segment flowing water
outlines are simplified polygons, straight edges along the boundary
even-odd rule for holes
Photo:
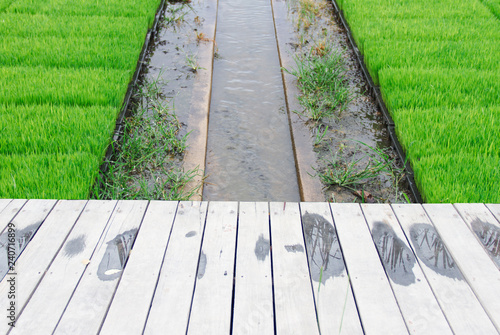
[[[219,0],[216,39],[218,54],[214,62],[207,151],[207,161],[205,173],[208,177],[204,189],[203,200],[277,201],[299,201],[300,199],[281,72],[270,0],[247,1],[243,0]]]

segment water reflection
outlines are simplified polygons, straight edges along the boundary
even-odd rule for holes
[[[214,63],[207,149],[206,183],[203,196],[204,200],[277,201],[299,201],[300,199],[286,106],[270,1],[266,0],[247,1],[243,0],[219,0],[216,40],[219,56]]]
[[[330,222],[320,215],[316,214],[310,214],[306,212],[302,217],[303,228],[305,236],[305,240],[308,256],[311,276],[314,281],[319,282],[321,275],[321,282],[324,284],[327,279],[333,277],[342,275],[345,269],[344,262],[337,235],[335,228]]]
[[[402,285],[409,285],[415,282],[415,276],[412,270],[415,264],[415,259],[412,251],[395,233],[392,227],[382,222],[376,222],[372,230],[372,235],[387,274],[391,278],[394,283]]]
[[[492,224],[477,219],[472,222],[471,226],[474,232],[478,237],[486,249],[493,260],[494,260],[498,267],[500,267],[500,228]]]
[[[97,272],[98,278],[102,280],[111,280],[119,278],[128,258],[130,250],[135,239],[137,231],[137,227],[118,235],[107,243],[107,247],[104,255],[99,265]]]
[[[453,259],[447,250],[441,238],[432,225],[422,223],[412,224],[410,231],[410,237],[413,243],[416,253],[421,261],[428,267],[440,274],[455,279],[463,280],[462,274],[457,268]]]
[[[9,255],[17,259],[20,255],[33,236],[40,226],[42,222],[41,221],[25,228],[20,230],[15,230],[14,235],[14,248],[9,247],[8,229],[7,228],[0,237],[0,280],[4,279],[3,278],[9,270]]]

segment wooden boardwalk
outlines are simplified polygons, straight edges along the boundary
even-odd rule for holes
[[[0,200],[0,293],[1,311],[0,334],[336,334],[498,334],[500,325],[500,205],[467,204],[385,205],[368,204],[207,202]],[[9,326],[10,316],[17,319],[15,328]],[[9,268],[9,260],[17,259]]]

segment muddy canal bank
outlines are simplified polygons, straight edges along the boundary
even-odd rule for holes
[[[367,92],[367,87],[344,32],[337,23],[330,3],[318,0],[259,1],[251,3],[221,0],[217,1],[196,1],[167,4],[142,74],[142,85],[136,88],[134,109],[128,118],[130,139],[143,137],[151,148],[150,156],[157,158],[151,162],[139,160],[143,165],[117,164],[112,169],[116,177],[117,166],[121,169],[118,178],[108,177],[112,192],[101,192],[101,198],[200,199],[203,191],[203,200],[275,201],[398,202],[410,200],[401,163],[392,147],[383,118],[375,102]],[[303,101],[310,98],[304,91],[297,68],[314,58],[321,62],[330,55],[338,55],[341,75],[339,85],[345,87],[347,97],[336,105],[324,104],[324,98],[320,98],[322,107],[327,106],[326,114],[316,117]],[[179,150],[169,150],[161,133],[168,133],[168,143],[178,142]],[[124,153],[124,140],[116,144],[116,152]],[[143,136],[152,129],[155,136]],[[133,150],[145,153],[140,145]],[[125,159],[115,154],[114,161]],[[138,122],[146,114],[147,120]],[[133,130],[134,124],[140,131]]]

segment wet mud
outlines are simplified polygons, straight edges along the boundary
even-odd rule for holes
[[[257,239],[254,251],[254,252],[256,256],[259,261],[265,261],[266,257],[270,256],[269,255],[270,249],[270,241],[267,239],[262,235],[260,235],[258,241]]]
[[[299,15],[301,10],[300,0],[287,0],[290,29],[295,32],[287,36],[287,43],[288,49],[283,51],[292,54],[296,57],[307,54],[322,44],[330,44],[333,50],[341,53],[345,67],[345,80],[348,84],[351,100],[344,110],[335,112],[334,116],[314,121],[305,114],[302,117],[304,123],[308,124],[313,141],[324,131],[323,139],[315,144],[313,149],[317,155],[317,173],[323,173],[330,166],[329,163],[336,154],[340,170],[347,170],[349,164],[359,161],[354,168],[359,170],[375,159],[381,159],[371,148],[378,148],[386,155],[388,160],[392,161],[392,171],[387,171],[380,173],[373,178],[348,187],[325,185],[325,200],[335,202],[388,202],[392,203],[414,201],[404,177],[403,163],[398,160],[397,152],[392,146],[389,133],[382,114],[376,102],[369,93],[369,87],[358,64],[354,53],[349,44],[347,35],[336,17],[332,4],[326,1],[318,0],[313,1],[318,9],[317,15],[312,15],[311,24],[306,28],[300,21],[304,19]],[[299,109],[299,113],[305,112]]]
[[[410,236],[416,253],[418,257],[425,265],[439,274],[454,279],[463,280],[463,277],[460,271],[457,267],[452,257],[447,250],[440,236],[432,225],[423,223],[412,224],[410,231]]]
[[[100,280],[107,281],[119,278],[127,260],[138,230],[139,229],[135,228],[118,235],[110,241],[106,242],[107,244],[106,250],[102,259],[98,266],[97,275]]]
[[[345,267],[343,256],[340,247],[336,230],[333,225],[320,215],[316,214],[310,214],[306,212],[302,217],[303,227],[312,281],[319,282],[321,276],[321,281],[323,284],[330,278],[344,275]]]
[[[390,226],[382,222],[376,222],[373,227],[372,231],[372,235],[386,272],[393,282],[397,284],[406,286],[415,283],[415,276],[412,269],[415,265],[416,261],[412,251],[395,233]]]
[[[11,249],[9,250],[9,245],[8,232],[6,229],[0,237],[0,280],[2,280],[9,270],[9,252],[12,258],[12,254],[16,259],[19,257],[26,246],[30,241],[42,223],[43,222],[38,222],[18,231],[18,230],[15,231],[15,235],[14,250]]]
[[[490,256],[500,269],[500,228],[490,223],[486,222],[476,219],[471,223],[472,229],[483,245],[488,252]]]

